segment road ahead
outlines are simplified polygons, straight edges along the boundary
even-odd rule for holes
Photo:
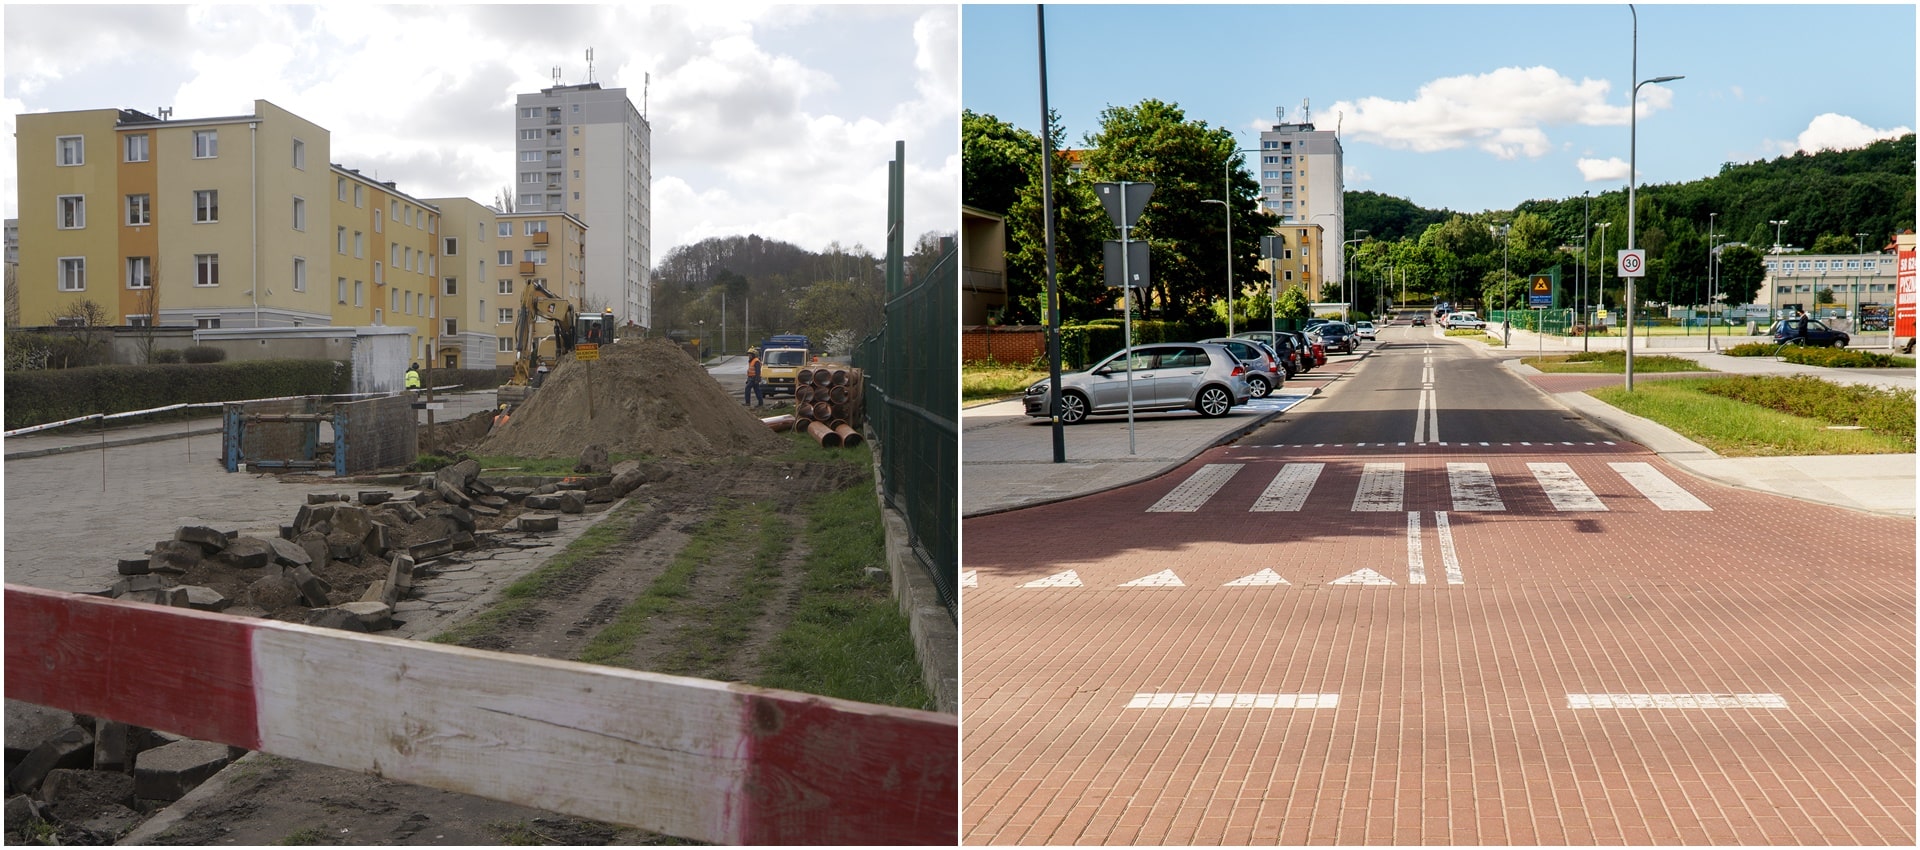
[[[1914,607],[1911,520],[1874,516],[1704,483],[1680,473],[1643,448],[1610,440],[1492,361],[1424,329],[1390,328],[1352,376],[1268,426],[1159,479],[1068,502],[966,521],[965,692],[963,836],[966,843],[1911,843],[1914,838]]]

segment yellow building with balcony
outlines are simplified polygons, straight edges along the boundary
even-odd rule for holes
[[[550,295],[570,300],[580,312],[600,312],[611,305],[592,302],[586,298],[585,251],[587,227],[580,218],[565,212],[498,213],[491,248],[493,252],[494,303],[498,306],[492,308],[494,333],[498,340],[496,365],[510,366],[521,356],[513,341],[517,309],[529,286],[543,286]],[[550,337],[553,330],[542,323],[535,327],[535,337]],[[617,324],[626,324],[626,317],[617,317]],[[551,357],[551,346],[541,350]]]

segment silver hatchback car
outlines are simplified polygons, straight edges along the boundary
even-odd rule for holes
[[[1192,409],[1207,417],[1222,416],[1251,398],[1243,364],[1224,346],[1202,343],[1162,343],[1137,346],[1111,355],[1086,370],[1061,375],[1061,422],[1075,425],[1091,415],[1124,413],[1128,410],[1129,383],[1135,412]],[[1025,413],[1032,417],[1049,417],[1051,379],[1030,385],[1024,396]]]

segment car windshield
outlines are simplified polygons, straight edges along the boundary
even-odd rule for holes
[[[806,350],[792,349],[772,350],[767,353],[766,364],[770,366],[798,366],[806,362],[807,354]]]

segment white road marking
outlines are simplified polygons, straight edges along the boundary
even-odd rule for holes
[[[1662,510],[1673,511],[1712,511],[1710,507],[1654,468],[1651,464],[1643,462],[1614,462],[1608,464],[1625,480]]]
[[[1337,585],[1395,585],[1396,583],[1389,578],[1369,568],[1363,568],[1355,572],[1341,578],[1333,580],[1328,584]]]
[[[1065,587],[1079,587],[1083,586],[1075,570],[1069,570],[1049,577],[1020,585],[1024,587],[1042,588]]]
[[[1488,465],[1484,463],[1450,462],[1447,467],[1454,511],[1505,511],[1505,506],[1500,497]]]
[[[1243,464],[1207,464],[1148,509],[1148,512],[1195,512],[1242,468]]]
[[[1222,693],[1136,693],[1126,707],[1130,709],[1247,708],[1296,708],[1303,709],[1338,708],[1339,694]]]
[[[1365,463],[1351,511],[1362,512],[1402,511],[1405,464],[1396,462]]]
[[[1407,514],[1407,532],[1409,584],[1425,584],[1426,580],[1421,532],[1420,512],[1414,511]]]
[[[1157,573],[1121,584],[1120,587],[1185,587],[1184,583],[1170,568]]]
[[[1257,512],[1300,511],[1310,492],[1324,469],[1325,463],[1289,463],[1277,474],[1250,511]]]
[[[1573,470],[1566,463],[1534,463],[1528,466],[1558,511],[1604,511],[1609,510]]]
[[[1436,512],[1436,531],[1440,542],[1441,556],[1448,585],[1459,585],[1464,584],[1462,569],[1455,548],[1448,518],[1446,512]]]
[[[1607,708],[1630,709],[1756,708],[1765,709],[1784,709],[1788,707],[1785,698],[1778,694],[1761,693],[1757,694],[1567,694],[1568,709],[1594,709]]]
[[[973,570],[968,570],[961,573],[960,587],[978,587],[977,575],[977,571]]]
[[[1271,568],[1264,568],[1258,572],[1242,578],[1228,582],[1223,586],[1230,587],[1243,587],[1287,585],[1290,583]]]

